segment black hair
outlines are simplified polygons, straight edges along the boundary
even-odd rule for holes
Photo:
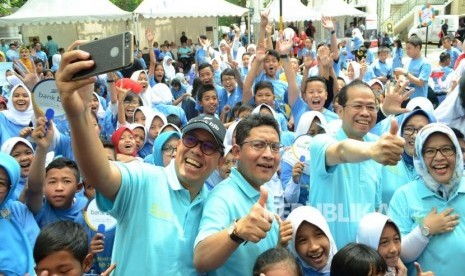
[[[316,81],[323,83],[326,92],[327,90],[326,80],[322,77],[318,76],[313,76],[309,78],[308,78],[305,84],[305,88],[302,92],[302,93],[306,93],[306,89],[308,85],[309,84],[313,82],[318,82]]]
[[[278,63],[280,60],[280,56],[277,51],[270,49],[269,50],[268,49],[266,53],[267,57],[269,55],[273,56],[277,59]]]
[[[125,97],[123,102],[127,101],[131,101],[135,98],[137,98],[139,102],[139,106],[143,106],[143,103],[141,98],[140,97],[140,96],[133,92],[128,92]]]
[[[33,58],[33,61],[36,66],[38,64],[41,63],[43,64],[43,61],[41,59],[37,58]]]
[[[71,253],[75,259],[79,261],[82,264],[89,253],[88,246],[88,238],[85,229],[80,225],[71,221],[63,220],[65,221],[59,221],[49,224],[42,228],[36,240],[33,251],[34,262],[37,264],[45,258],[56,252],[63,251],[67,251]]]
[[[246,52],[242,54],[241,59],[246,55],[248,55],[250,57],[251,56],[250,53]]]
[[[163,67],[163,76],[160,83],[166,83],[166,73],[164,69],[163,64],[159,62],[156,62],[154,69],[155,71],[156,69],[159,65],[162,69]],[[155,82],[157,82],[156,77],[155,79],[155,75],[154,78]],[[148,74],[146,72],[146,74],[148,78]]]
[[[357,79],[346,85],[341,89],[337,95],[338,95],[338,101],[339,105],[344,106],[345,106],[348,100],[349,94],[348,96],[349,89],[354,88],[356,88],[355,89],[360,87],[365,88],[365,87],[371,90],[372,92],[376,102],[378,102],[377,98],[370,86],[361,80],[359,80]]]
[[[452,42],[454,38],[449,35],[447,35],[443,37],[443,41],[448,40],[451,42]]]
[[[177,86],[181,87],[181,83],[179,79],[175,78],[171,80],[171,87],[176,86]]]
[[[236,75],[234,70],[230,68],[226,68],[228,69],[223,70],[220,77],[221,81],[223,80],[223,76],[231,76],[235,77]]]
[[[51,35],[47,35],[47,40],[52,40],[52,36]]]
[[[198,71],[199,72],[204,69],[208,67],[209,68],[210,68],[213,73],[214,71],[214,70],[213,66],[209,63],[205,63],[207,62],[203,63],[200,66],[199,64]]]
[[[463,139],[465,138],[464,134],[462,132],[455,128],[451,128],[458,140]]]
[[[200,35],[199,37],[202,39],[207,39],[207,36],[205,35]]]
[[[117,155],[116,152],[114,144],[108,140],[103,138],[100,138],[100,140],[104,148],[112,150],[114,159],[116,160]]]
[[[352,276],[367,275],[372,271],[383,275],[387,270],[387,265],[384,260],[375,249],[363,244],[355,243],[349,243],[335,254],[332,258],[330,276]]]
[[[417,36],[415,36],[413,35],[408,38],[407,43],[410,44],[415,47],[419,46],[421,50],[422,46],[422,40]]]
[[[398,44],[397,45],[397,47],[395,48],[402,49],[402,40],[401,42],[400,38],[396,38],[395,40],[394,38],[394,43]]]
[[[271,90],[274,95],[274,88],[271,82],[269,81],[260,81],[256,83],[254,87],[254,97],[258,90],[261,90],[267,88]]]
[[[388,47],[384,46],[380,46],[378,49],[378,53],[377,51],[378,54],[385,52],[386,53],[390,53],[390,49]]]
[[[236,144],[242,144],[249,135],[251,130],[251,129],[262,126],[270,126],[274,128],[277,133],[279,138],[280,132],[279,124],[273,116],[265,114],[256,113],[251,115],[247,116],[238,123],[236,129]]]
[[[289,250],[285,248],[277,247],[279,248],[271,248],[265,251],[258,256],[255,262],[253,269],[253,276],[258,276],[262,274],[267,272],[270,267],[276,264],[282,263],[286,263],[294,272],[293,276],[302,276],[304,275],[300,267],[297,263],[295,258]]]
[[[182,127],[182,122],[180,118],[175,114],[170,114],[166,116],[167,122],[168,123],[170,123],[177,126],[177,127],[181,129]]]
[[[461,102],[460,103],[463,110],[465,110],[465,74],[464,76],[463,74],[459,80],[459,91],[458,96]]]
[[[60,157],[55,159],[47,165],[46,170],[46,175],[50,169],[58,169],[69,168],[73,171],[77,181],[79,184],[80,178],[80,172],[77,163],[74,161],[65,157]]]
[[[321,42],[317,44],[316,50],[318,51],[319,48],[323,46],[327,46],[325,42]]]
[[[247,111],[252,112],[254,108],[249,104],[242,104],[238,109],[238,114],[243,113],[241,112]]]
[[[370,48],[371,44],[371,41],[367,40],[366,39],[363,43],[363,44],[367,49]]]
[[[202,84],[201,80],[198,77],[193,80],[192,89],[192,97],[196,99],[197,97],[197,91]]]
[[[442,63],[443,63],[448,59],[450,59],[450,54],[447,52],[445,51],[441,53],[439,57],[439,61]]]
[[[204,84],[199,87],[197,91],[197,101],[201,101],[204,94],[209,91],[215,91],[215,94],[217,94],[217,92],[214,86],[210,84]]]

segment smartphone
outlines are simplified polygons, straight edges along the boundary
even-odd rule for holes
[[[130,32],[127,32],[102,39],[96,40],[76,47],[76,49],[82,50],[87,52],[90,54],[90,58],[94,61],[95,65],[91,68],[78,72],[73,76],[73,80],[82,79],[130,67],[133,63],[134,47],[134,35]]]

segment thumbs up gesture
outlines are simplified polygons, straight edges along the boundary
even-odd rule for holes
[[[398,127],[397,121],[393,118],[391,121],[391,126],[389,132],[381,136],[379,140],[375,142],[371,150],[371,158],[377,162],[386,165],[395,165],[401,159],[401,155],[404,149],[405,141],[403,138],[397,135]]]
[[[429,271],[425,272],[423,272],[419,263],[417,262],[415,262],[414,265],[415,265],[416,273],[417,276],[433,276],[435,275],[434,272]]]
[[[248,215],[240,219],[237,223],[237,229],[236,231],[238,236],[247,241],[250,241],[256,243],[262,239],[266,237],[267,233],[271,228],[273,220],[273,214],[266,209],[266,203],[268,196],[268,191],[262,185],[260,188],[260,196],[258,200],[252,207]]]

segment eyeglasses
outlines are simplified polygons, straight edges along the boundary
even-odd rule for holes
[[[375,113],[378,112],[379,108],[379,106],[377,105],[365,105],[357,103],[351,103],[353,104],[349,104],[343,105],[343,107],[347,107],[348,106],[352,108],[357,111],[362,111],[365,107],[367,111],[371,113]]]
[[[182,138],[182,141],[184,145],[188,148],[193,148],[200,144],[200,148],[202,152],[206,155],[211,155],[218,151],[219,147],[217,144],[209,141],[202,141],[197,138],[197,137],[190,135],[185,134]]]
[[[10,185],[2,183],[0,183],[0,191],[2,192],[6,192],[8,189],[9,191]]]
[[[133,100],[131,101],[125,101],[122,103],[129,105],[138,105],[141,103],[137,100]]]
[[[177,148],[175,147],[170,146],[162,148],[163,153],[166,155],[171,156],[176,150],[177,152]]]
[[[253,140],[249,141],[246,141],[238,145],[249,144],[254,149],[258,151],[262,151],[266,149],[267,146],[269,146],[272,152],[275,153],[279,153],[280,149],[284,146],[281,143],[277,142],[271,142],[269,143],[265,141],[261,140]]]
[[[222,80],[222,82],[235,81],[236,80],[235,77],[223,77]]]
[[[423,156],[426,157],[430,158],[435,157],[438,151],[440,151],[443,156],[446,157],[454,155],[456,152],[455,148],[452,146],[447,145],[449,146],[444,146],[438,149],[436,148],[427,148],[423,149]]]
[[[403,129],[403,133],[407,135],[413,135],[414,133],[418,133],[422,128],[423,127],[417,128],[416,128],[408,126]]]

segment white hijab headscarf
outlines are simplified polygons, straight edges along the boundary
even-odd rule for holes
[[[414,167],[427,187],[437,194],[441,186],[442,186],[445,198],[447,199],[456,191],[463,174],[463,158],[460,146],[454,133],[447,125],[439,123],[431,123],[422,128],[417,135],[415,141],[415,146]],[[456,162],[453,175],[449,182],[450,183],[439,183],[432,177],[427,168],[423,158],[422,150],[425,143],[429,136],[435,133],[443,133],[451,140],[455,148],[456,152],[455,159],[456,157]]]
[[[146,88],[147,89],[145,89],[139,93],[139,97],[140,97],[144,106],[151,106],[151,99],[150,86],[148,82]],[[147,72],[144,70],[138,70],[134,72],[133,72],[130,78],[132,80],[136,82],[138,82],[139,76],[142,73],[146,74],[148,76]]]
[[[7,110],[1,111],[7,119],[11,122],[17,125],[24,126],[28,126],[33,118],[34,114],[32,102],[32,96],[30,92],[25,85],[21,84],[14,86],[8,98]],[[13,100],[13,96],[15,92],[19,87],[24,88],[27,93],[30,100],[27,110],[23,111],[19,111],[14,107]]]
[[[170,81],[176,76],[176,72],[174,67],[171,62],[171,65],[168,65],[168,61],[171,60],[173,63],[173,59],[169,56],[165,56],[163,60],[163,67],[165,72],[165,76],[169,82]]]
[[[321,112],[315,111],[308,111],[304,113],[303,113],[300,119],[296,129],[295,132],[295,136],[298,137],[307,133],[314,119],[317,118],[320,120],[320,126],[324,129],[326,133],[328,132],[327,127],[327,122],[325,118]]]
[[[357,79],[361,76],[360,75],[361,64],[355,61],[353,61],[348,64],[349,67],[350,65],[352,66],[354,71],[354,75],[353,79],[349,79],[348,75],[347,77],[346,75],[346,84],[348,84],[356,79]]]
[[[155,112],[152,112],[147,115],[146,116],[145,127],[147,130],[147,137],[146,142],[148,142],[153,145],[154,141],[154,139],[151,139],[148,134],[148,133],[150,130],[150,128],[155,117],[159,117],[162,121],[163,122],[163,126],[167,124],[167,120],[166,116],[162,113],[154,111]]]
[[[14,147],[19,143],[23,143],[32,150],[33,153],[35,153],[34,149],[31,143],[27,140],[21,137],[13,137],[8,139],[7,139],[1,147],[0,151],[9,155],[11,155],[11,153]]]
[[[103,107],[100,96],[95,92],[93,92],[93,94],[97,99],[99,103],[97,110],[97,117],[100,119],[104,117],[105,117],[106,112],[104,108]]]
[[[293,232],[291,240],[288,247],[292,253],[300,262],[303,267],[308,268],[321,273],[329,273],[330,271],[332,258],[337,253],[337,248],[331,233],[330,232],[329,227],[325,219],[319,210],[313,207],[309,206],[300,206],[292,211],[288,216],[287,220],[291,222]],[[317,270],[310,266],[303,260],[299,256],[295,248],[295,243],[297,230],[304,221],[309,223],[321,229],[328,239],[330,244],[330,249],[327,263],[321,270]]]
[[[151,105],[149,106],[155,106],[153,105],[162,104],[171,105],[174,99],[170,89],[166,84],[162,83],[156,83],[151,89]]]
[[[366,214],[359,222],[356,239],[356,243],[361,243],[367,245],[377,251],[378,250],[379,242],[381,238],[382,232],[387,222],[392,222],[395,226],[399,236],[401,235],[399,230],[396,224],[385,215],[377,212],[371,212],[373,213]]]

